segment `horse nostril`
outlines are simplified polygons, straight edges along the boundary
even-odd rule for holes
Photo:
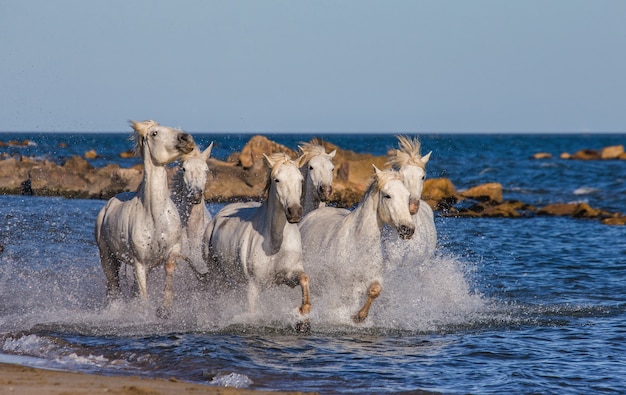
[[[298,205],[299,206],[291,206],[287,208],[287,219],[289,223],[298,223],[301,219],[303,211],[302,206]]]
[[[186,154],[190,153],[193,149],[195,145],[193,138],[190,134],[186,133],[180,133],[178,136],[178,142],[177,147],[182,153]]]
[[[324,200],[329,200],[332,194],[332,186],[324,185],[322,185],[318,187],[318,193],[321,199],[322,198]]]
[[[398,229],[398,233],[401,238],[404,239],[410,239],[414,233],[415,229],[415,228],[411,226],[401,225]]]

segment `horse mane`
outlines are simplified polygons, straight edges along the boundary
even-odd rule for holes
[[[412,139],[406,136],[399,135],[401,136],[396,136],[399,141],[399,148],[394,150],[386,164],[389,165],[396,170],[407,165],[414,165],[425,169],[425,163],[421,160],[422,156],[420,152],[421,148],[421,144],[417,137]]]
[[[361,200],[364,201],[368,196],[381,190],[384,185],[393,180],[403,181],[402,175],[398,171],[392,170],[383,170],[381,171],[376,171],[374,175]]]
[[[129,139],[132,143],[133,146],[132,149],[135,155],[140,154],[143,159],[143,151],[142,149],[148,129],[155,126],[159,126],[158,122],[152,120],[138,121],[129,120],[128,122],[132,126],[133,131]]]
[[[309,143],[299,143],[302,145],[297,145],[301,153],[301,158],[299,162],[302,167],[309,162],[313,157],[326,154],[325,147],[321,143],[321,141],[316,138]]]
[[[267,156],[266,163],[268,169],[266,177],[266,183],[264,189],[264,193],[267,195],[271,186],[271,179],[275,176],[277,169],[281,166],[285,164],[291,163],[298,168],[297,163],[288,155],[282,152],[277,152]],[[268,165],[268,160],[273,164],[272,168]]]

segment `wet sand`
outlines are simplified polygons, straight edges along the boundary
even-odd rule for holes
[[[144,395],[179,395],[188,394],[235,395],[304,394],[300,392],[272,392],[220,387],[184,382],[172,378],[168,380],[158,379],[140,378],[136,376],[107,376],[39,369],[19,365],[0,363],[0,394],[71,395],[97,394]]]

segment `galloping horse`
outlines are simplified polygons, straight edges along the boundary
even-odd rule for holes
[[[248,305],[250,312],[254,312],[260,287],[283,284],[293,287],[300,285],[302,289],[302,303],[299,309],[300,315],[306,315],[310,312],[309,277],[304,273],[300,233],[296,223],[300,221],[302,214],[302,207],[300,203],[303,179],[296,162],[283,153],[276,153],[269,156],[264,155],[265,161],[269,169],[266,187],[268,194],[267,199],[261,203],[255,202],[229,204],[219,211],[210,222],[204,235],[203,256],[211,268],[211,275],[222,276],[220,280],[229,283],[247,284]]]
[[[311,211],[320,207],[323,207],[330,198],[332,193],[332,186],[334,166],[332,160],[335,156],[336,150],[326,154],[324,146],[315,142],[298,145],[301,152],[300,169],[304,178],[304,187],[301,201],[303,208],[303,215],[307,214]]]
[[[172,278],[177,259],[181,258],[181,241],[180,218],[176,208],[169,195],[166,165],[191,152],[195,146],[193,138],[183,131],[160,125],[156,121],[149,120],[141,122],[131,121],[137,150],[140,152],[144,166],[143,180],[135,194],[124,193],[110,199],[98,214],[95,229],[95,238],[99,248],[101,264],[107,280],[107,299],[112,300],[120,297],[119,270],[122,262],[134,267],[135,278],[138,285],[141,300],[146,302],[148,297],[146,278],[148,270],[161,265],[165,266],[166,282],[164,293],[163,308],[158,311],[160,315],[168,313],[173,301]]]
[[[203,152],[197,147],[190,153],[184,156],[177,172],[173,175],[171,190],[171,197],[177,208],[181,220],[182,232],[183,255],[188,259],[197,276],[203,277],[208,274],[208,269],[202,257],[202,239],[205,230],[211,218],[209,211],[205,203],[204,194],[209,169],[207,163],[213,146],[212,142]]]
[[[350,308],[361,305],[365,293],[366,301],[352,318],[357,323],[364,321],[367,317],[372,303],[382,291],[382,283],[383,260],[381,244],[381,230],[385,224],[392,225],[403,239],[411,238],[415,228],[409,212],[409,192],[404,185],[400,173],[391,170],[381,171],[374,166],[375,172],[374,178],[357,207],[353,211],[330,207],[323,207],[309,213],[299,224],[305,260],[311,273],[322,292],[333,285],[340,289],[341,295],[335,302]]]
[[[426,173],[425,168],[432,152],[423,156],[420,154],[421,144],[417,138],[410,139],[406,136],[396,136],[399,141],[399,149],[394,150],[387,163],[403,175],[404,183],[410,193],[410,210],[416,230],[411,241],[398,240],[394,232],[383,232],[385,256],[394,264],[402,262],[405,258],[414,259],[420,259],[429,258],[434,253],[437,242],[437,233],[434,221],[433,209],[421,199]]]

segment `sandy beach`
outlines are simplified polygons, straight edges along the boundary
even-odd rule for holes
[[[0,394],[75,395],[94,394],[99,393],[129,395],[170,395],[197,394],[224,395],[305,394],[301,392],[283,392],[259,391],[211,386],[180,381],[172,377],[168,380],[141,378],[134,376],[107,376],[38,369],[19,365],[0,363]]]

